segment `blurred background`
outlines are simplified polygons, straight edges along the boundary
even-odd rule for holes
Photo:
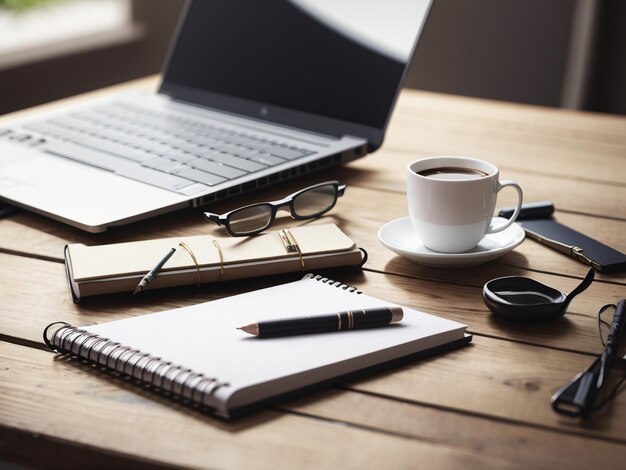
[[[412,61],[405,86],[417,89],[541,105],[626,115],[626,0],[436,0],[431,15]],[[0,114],[6,113],[72,95],[159,72],[185,0],[0,0]]]

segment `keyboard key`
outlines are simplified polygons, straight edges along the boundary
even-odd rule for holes
[[[172,191],[177,191],[187,187],[193,184],[193,181],[191,181],[182,177],[143,167],[136,165],[128,165],[116,172],[116,174],[155,186]]]
[[[173,150],[172,146],[165,143],[153,140],[147,139],[133,139],[129,139],[129,143],[141,149],[155,154],[162,155],[166,155]]]
[[[144,161],[141,164],[146,167],[166,172],[170,172],[176,168],[181,166],[182,164],[179,162],[168,159],[168,158],[157,157],[152,159]]]
[[[269,154],[261,152],[260,151],[240,146],[238,146],[237,148],[236,146],[236,151],[229,153],[234,153],[239,156],[248,159]]]
[[[46,143],[47,141],[48,140],[43,138],[39,138],[34,141],[29,143],[30,146],[33,147],[37,147]]]
[[[205,185],[198,183],[194,183],[189,186],[177,190],[178,193],[189,196],[192,195],[202,192],[208,189],[209,188]]]
[[[136,149],[124,144],[117,143],[104,139],[93,137],[87,137],[78,142],[78,144],[108,152],[133,161],[140,162],[153,158],[155,155],[140,149]]]
[[[229,179],[237,178],[246,174],[246,172],[241,170],[226,166],[212,161],[201,159],[197,159],[197,161],[189,163],[194,167],[201,170]]]
[[[226,153],[236,155],[238,155],[238,150],[243,147],[237,146],[226,142],[222,142],[212,147],[215,150]]]
[[[253,137],[242,134],[231,134],[227,139],[230,143],[235,144],[242,145],[249,148],[256,149],[258,148],[256,146],[262,144],[261,141]]]
[[[302,157],[302,156],[306,155],[306,152],[301,151],[298,149],[280,146],[268,145],[263,149],[267,152],[271,153],[272,155],[291,160]]]
[[[188,152],[192,152],[200,146],[199,144],[187,141],[184,141],[177,145],[177,148]]]
[[[56,141],[50,141],[40,149],[42,150],[83,163],[110,171],[114,171],[125,163],[122,159],[109,154],[85,147],[79,146],[73,143]]]
[[[186,171],[192,169],[192,166],[183,163],[177,162],[176,161],[176,166],[170,168],[167,172],[172,174],[176,174],[177,175]]]
[[[162,154],[165,157],[179,162],[186,163],[190,163],[196,160],[198,158],[196,155],[180,150],[172,149]]]
[[[281,163],[284,163],[286,160],[267,154],[258,154],[257,156],[250,158],[250,160],[270,166],[277,165]]]
[[[51,123],[45,122],[36,122],[38,123],[28,124],[24,126],[25,128],[43,135],[48,136],[54,137],[65,140],[69,140],[78,141],[84,138],[84,134],[74,131],[68,129],[60,126],[56,126]]]
[[[23,134],[18,134],[11,137],[10,138],[18,142],[24,142],[28,141],[32,139],[32,135],[25,133],[21,133]]]
[[[211,186],[218,184],[226,180],[221,177],[202,171],[195,169],[190,169],[180,173],[179,172],[179,176],[204,184]]]
[[[104,128],[101,126],[85,120],[78,120],[69,116],[65,117],[56,117],[48,121],[53,125],[60,126],[74,131],[79,130],[90,132],[101,132]]]
[[[206,156],[206,158],[227,165],[249,172],[253,172],[261,170],[267,168],[267,166],[259,163],[253,162],[249,160],[231,155],[226,154],[219,152],[214,151]]]
[[[206,147],[213,148],[223,143],[224,142],[204,135],[194,140],[197,142],[201,145]]]
[[[196,148],[191,152],[190,153],[197,157],[202,158],[207,158],[211,159],[215,155],[225,155],[219,151],[203,146],[201,147]]]

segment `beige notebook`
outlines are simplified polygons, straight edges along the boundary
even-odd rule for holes
[[[218,238],[207,235],[169,238],[95,246],[76,244],[67,245],[65,249],[65,262],[68,280],[74,301],[78,302],[82,297],[119,292],[132,292],[142,278],[163,256],[170,248],[175,247],[176,251],[163,267],[156,278],[148,285],[148,289],[207,283],[301,271],[310,271],[342,266],[358,266],[364,263],[363,252],[357,248],[355,243],[334,224],[298,226],[289,230],[300,250],[288,250],[280,231],[274,231],[253,237],[239,238]],[[187,249],[179,245],[182,241]]]
[[[466,325],[407,308],[402,321],[385,327],[267,339],[256,338],[236,329],[240,326],[262,320],[395,305],[360,293],[355,289],[319,276],[307,275],[302,280],[188,307],[101,324],[75,328],[65,324],[51,324],[44,333],[48,346],[59,352],[70,353],[116,370],[171,393],[213,408],[219,415],[227,417],[281,395],[415,354],[429,354],[469,342],[471,337],[465,334]]]

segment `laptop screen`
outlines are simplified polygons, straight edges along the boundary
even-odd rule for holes
[[[253,115],[265,117],[275,109],[287,109],[379,129],[385,127],[406,67],[428,10],[429,0],[290,0],[227,0],[192,1],[180,29],[164,75],[164,83],[222,96],[259,104]]]

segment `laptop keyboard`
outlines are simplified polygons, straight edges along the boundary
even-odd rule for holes
[[[273,140],[252,133],[240,132],[218,122],[200,119],[176,111],[147,109],[135,103],[118,102],[26,124],[20,132],[9,129],[0,129],[0,137],[53,154],[96,167],[139,181],[186,195],[198,193],[218,184],[310,155],[315,152],[277,139]]]

